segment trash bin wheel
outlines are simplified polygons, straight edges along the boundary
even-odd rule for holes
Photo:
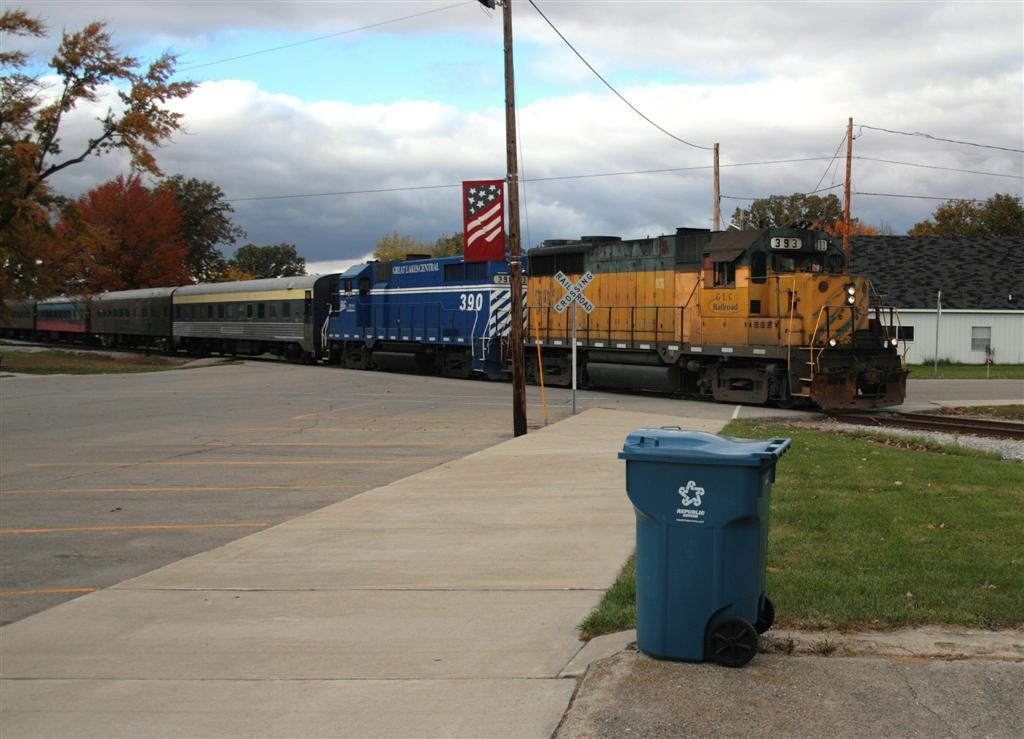
[[[756,654],[758,645],[758,637],[754,627],[743,619],[734,617],[727,617],[715,620],[709,629],[706,642],[706,655],[721,665],[728,667],[741,667],[747,664]]]
[[[762,634],[769,630],[773,624],[775,619],[775,613],[774,604],[768,596],[764,596],[762,605],[757,617],[754,627],[758,634]]]

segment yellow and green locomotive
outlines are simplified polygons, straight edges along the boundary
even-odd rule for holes
[[[701,229],[678,229],[675,234],[639,239],[593,236],[570,241],[549,241],[529,251],[527,376],[557,385],[571,385],[573,313],[576,309],[577,380],[581,386],[651,390],[726,402],[788,405],[796,401],[811,402],[824,409],[868,408],[898,405],[904,401],[907,374],[899,349],[897,315],[874,295],[868,278],[848,274],[842,245],[827,232],[803,228],[773,228],[760,230],[713,232]],[[585,292],[592,311],[559,305],[568,279],[574,282],[591,273]]]

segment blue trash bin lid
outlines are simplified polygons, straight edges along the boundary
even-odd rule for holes
[[[705,432],[684,430],[678,427],[638,428],[627,436],[623,449],[617,456],[621,459],[637,461],[690,463],[726,466],[763,466],[767,462],[774,462],[790,447],[791,439],[783,438],[764,440],[752,440],[714,435]]]

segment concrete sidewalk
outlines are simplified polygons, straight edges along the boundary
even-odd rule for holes
[[[6,737],[39,736],[516,736],[547,737],[556,729],[576,688],[576,680],[558,677],[581,648],[574,627],[598,601],[634,545],[634,518],[624,491],[624,467],[616,455],[630,429],[646,425],[681,425],[678,417],[595,410],[364,494],[99,592],[91,594],[0,629],[0,734]],[[720,421],[682,419],[683,427],[716,432]]]

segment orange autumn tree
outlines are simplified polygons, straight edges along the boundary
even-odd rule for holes
[[[80,292],[90,294],[107,290],[119,290],[180,285],[190,282],[190,271],[187,264],[188,248],[182,234],[181,218],[174,193],[164,190],[152,191],[143,186],[139,174],[127,178],[119,177],[91,190],[76,201],[64,214],[58,227],[58,236],[66,242],[76,245],[79,256]]]
[[[160,175],[153,151],[180,129],[181,114],[168,107],[194,89],[193,82],[174,80],[176,57],[168,52],[146,66],[139,59],[120,53],[103,23],[93,21],[77,32],[64,32],[47,72],[30,64],[29,52],[18,49],[19,45],[47,35],[44,23],[24,11],[4,6],[0,14],[0,242],[0,299],[48,296],[76,291],[85,278],[74,273],[74,265],[85,263],[80,253],[69,254],[52,227],[67,200],[51,187],[52,177],[91,158],[118,152],[129,155],[133,170]],[[72,113],[102,103],[106,109],[91,125],[65,138],[65,125]]]
[[[878,232],[877,228],[864,224],[858,218],[851,218],[849,233],[850,237],[857,236],[877,236]],[[825,225],[823,230],[838,237],[843,237],[845,230],[845,224],[841,219],[830,225]]]

